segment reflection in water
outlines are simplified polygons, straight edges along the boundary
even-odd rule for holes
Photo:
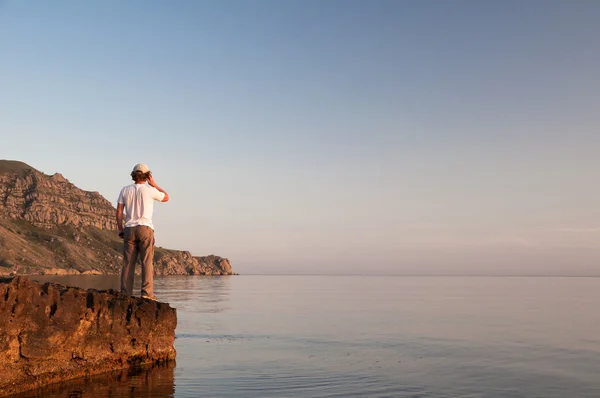
[[[166,302],[180,311],[199,313],[219,313],[228,309],[228,303],[230,299],[231,285],[231,277],[227,276],[205,277],[176,276],[155,279],[155,290],[160,301]]]
[[[39,389],[12,396],[18,398],[56,398],[60,397],[79,398],[89,397],[96,398],[109,397],[113,398],[138,397],[173,397],[175,389],[174,380],[174,373],[175,363],[145,367],[140,367],[111,372],[72,380],[47,386]]]

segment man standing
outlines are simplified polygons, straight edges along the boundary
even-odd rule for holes
[[[156,301],[153,292],[153,267],[154,245],[154,230],[152,219],[154,200],[165,202],[169,201],[169,195],[155,183],[154,179],[147,165],[143,164],[136,164],[131,174],[134,184],[123,187],[119,195],[116,215],[117,225],[120,237],[124,239],[124,258],[121,279],[121,291],[129,295],[133,295],[133,289],[135,265],[139,254],[142,261],[142,278],[141,297]],[[126,214],[125,225],[123,228],[123,210]]]

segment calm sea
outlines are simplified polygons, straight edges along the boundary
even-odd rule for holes
[[[20,396],[59,397],[431,397],[600,397],[600,278],[550,277],[417,277],[395,276],[257,276],[223,277],[172,277],[156,279],[156,296],[177,308],[179,321],[176,333],[177,366],[97,377],[91,380],[80,380]],[[116,287],[117,278],[103,277],[55,278],[60,281],[85,287]]]

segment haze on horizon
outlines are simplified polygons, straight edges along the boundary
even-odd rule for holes
[[[533,274],[600,275],[600,157],[596,156],[600,141],[600,2],[590,1],[405,2],[401,1],[180,1],[24,2],[0,1],[0,158],[21,160],[48,174],[59,172],[80,188],[99,192],[114,203],[134,163],[146,162],[172,201],[155,209],[156,245],[229,257],[237,273]]]

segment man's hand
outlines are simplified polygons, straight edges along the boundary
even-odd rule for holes
[[[149,174],[149,176],[148,181],[147,179],[149,185],[153,187],[156,187],[156,182],[155,184],[154,178],[152,174]]]

